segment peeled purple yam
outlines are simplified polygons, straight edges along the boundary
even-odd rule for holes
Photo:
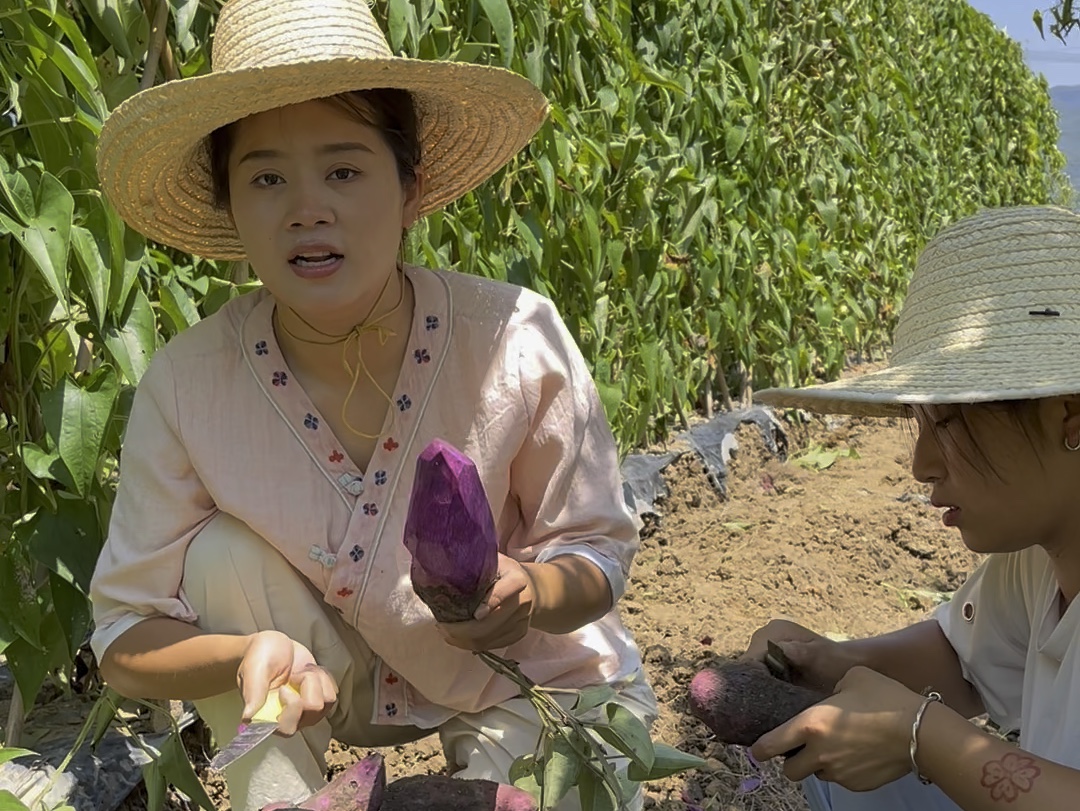
[[[277,803],[265,806],[261,811],[292,811],[299,808],[308,811],[379,811],[383,806],[386,787],[385,767],[382,755],[372,754],[354,764],[341,773],[323,788],[300,803]]]
[[[380,811],[412,811],[420,809],[427,811],[537,811],[538,807],[530,795],[516,787],[487,780],[458,779],[441,775],[415,775],[393,781],[388,785]]]
[[[413,589],[440,622],[469,621],[496,579],[498,567],[498,540],[488,500],[474,463],[464,454],[445,441],[436,438],[419,454],[404,532],[404,543],[412,556],[410,573]]]
[[[699,672],[690,683],[689,702],[691,713],[708,727],[722,743],[749,746],[759,738],[825,698],[824,694],[775,678],[761,662],[731,662],[712,666]]]

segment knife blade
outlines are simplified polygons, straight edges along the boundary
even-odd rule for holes
[[[263,705],[252,717],[249,723],[239,725],[237,735],[215,755],[210,764],[211,768],[217,770],[223,769],[270,737],[278,729],[278,720],[283,709],[278,688],[270,690]],[[283,687],[296,692],[289,684]]]

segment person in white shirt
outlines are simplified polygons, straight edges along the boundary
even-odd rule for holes
[[[769,389],[758,394],[769,405],[857,415],[913,416],[917,423],[912,475],[929,487],[931,500],[971,550],[988,554],[964,585],[928,620],[880,637],[835,643],[791,621],[775,620],[754,634],[745,657],[762,660],[769,640],[780,643],[802,682],[832,695],[759,739],[750,750],[760,760],[786,756],[784,774],[801,782],[813,811],[985,811],[1007,807],[1015,811],[1055,811],[1080,807],[1080,605],[1080,405],[1080,215],[1059,208],[1029,206],[986,210],[944,229],[921,253],[898,324],[888,369],[804,389]],[[985,712],[999,729],[1019,736],[997,734],[971,722]]]

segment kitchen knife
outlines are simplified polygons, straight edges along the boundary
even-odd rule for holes
[[[278,688],[272,688],[268,693],[266,701],[248,723],[240,725],[236,736],[214,756],[210,764],[211,769],[222,770],[243,755],[249,752],[273,734],[278,729],[278,720],[283,709]],[[283,687],[296,692],[289,684]]]

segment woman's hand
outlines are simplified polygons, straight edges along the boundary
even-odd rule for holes
[[[911,771],[909,748],[912,723],[924,698],[899,683],[865,667],[854,667],[840,680],[832,697],[808,709],[785,724],[762,736],[750,750],[759,761],[776,757],[799,747],[805,747],[785,760],[784,773],[790,780],[799,781],[813,774],[824,780],[836,783],[851,791],[869,791],[893,781]]]
[[[507,647],[523,638],[529,630],[536,603],[536,594],[533,580],[524,565],[500,553],[497,579],[485,599],[476,609],[473,620],[449,623],[440,623],[436,626],[448,643],[462,649],[474,651],[488,651]]]
[[[780,646],[793,668],[793,682],[805,687],[825,692],[832,692],[837,684],[850,669],[860,663],[844,646],[791,621],[778,619],[771,621],[752,635],[747,652],[740,658],[745,660],[764,661],[770,641]]]
[[[237,673],[237,680],[244,702],[243,719],[248,721],[263,704],[270,690],[275,690],[287,684],[296,690],[279,691],[283,709],[278,721],[279,733],[288,736],[294,734],[297,730],[317,723],[329,713],[337,699],[337,684],[331,674],[318,665],[308,649],[279,631],[260,631],[251,636]]]

